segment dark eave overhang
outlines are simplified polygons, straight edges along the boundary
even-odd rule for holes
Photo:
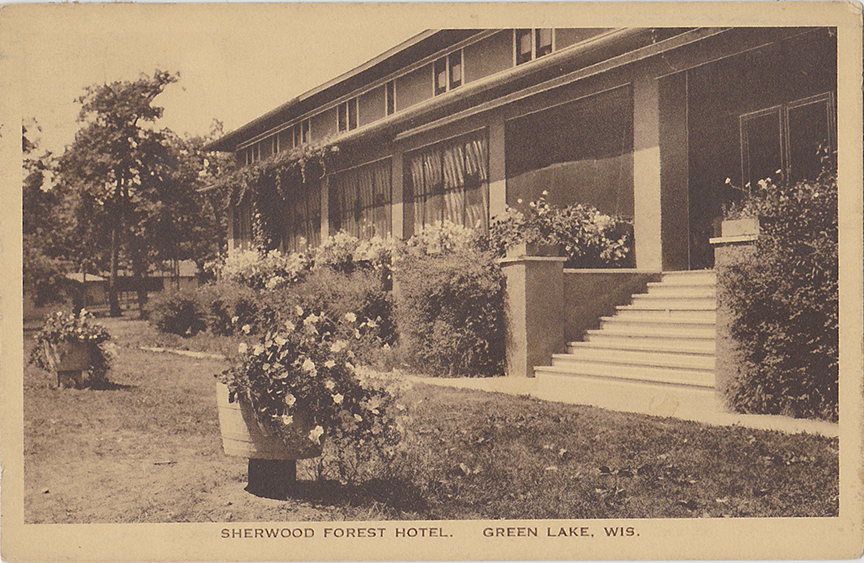
[[[427,30],[394,47],[359,66],[293,99],[271,111],[228,133],[203,147],[206,151],[233,151],[242,143],[287,122],[291,121],[319,107],[361,88],[365,85],[394,73],[400,69],[476,34],[483,30],[469,29],[447,29],[445,30]]]

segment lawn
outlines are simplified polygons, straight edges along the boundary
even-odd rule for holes
[[[162,338],[142,321],[105,321],[120,348],[109,378],[114,384],[105,390],[52,389],[50,375],[29,365],[24,371],[25,520],[30,523],[259,521],[506,518],[749,517],[836,516],[839,510],[838,443],[836,439],[725,427],[544,402],[527,398],[415,384],[402,397],[409,417],[407,451],[393,466],[398,478],[351,487],[327,480],[312,482],[307,470],[295,496],[287,500],[261,499],[244,491],[246,460],[222,454],[212,375],[225,368],[225,362],[139,350],[139,346],[169,345],[211,351],[231,347],[231,341],[200,337],[185,341]]]

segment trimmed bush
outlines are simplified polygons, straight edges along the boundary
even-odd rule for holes
[[[502,374],[505,356],[504,278],[491,253],[463,251],[445,254],[409,256],[400,261],[396,274],[397,286],[397,318],[404,352],[415,370],[434,376],[488,376]]]
[[[838,220],[836,175],[825,172],[818,180],[790,186],[763,181],[751,197],[732,212],[736,216],[747,215],[760,217],[761,234],[752,258],[721,269],[718,273],[718,289],[721,306],[731,310],[731,332],[745,360],[737,376],[726,391],[729,402],[738,411],[837,420],[838,412]]]
[[[205,285],[200,288],[196,296],[200,307],[205,313],[206,324],[212,334],[228,336],[241,332],[244,326],[249,325],[249,332],[257,332],[257,328],[263,323],[264,319],[260,318],[261,307],[259,303],[260,297],[256,291],[244,285],[228,281]]]
[[[148,303],[149,319],[151,324],[163,332],[185,336],[193,336],[207,327],[207,315],[205,309],[202,307],[198,288],[175,291],[166,291],[155,295]]]

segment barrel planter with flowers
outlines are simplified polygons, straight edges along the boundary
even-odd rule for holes
[[[360,334],[367,323],[359,323],[352,312],[335,321],[322,314],[308,314],[298,307],[253,345],[240,343],[237,357],[230,368],[217,377],[217,400],[224,452],[229,455],[249,458],[247,491],[260,496],[283,498],[290,494],[296,482],[296,460],[321,456],[328,433],[336,430],[341,437],[354,435],[368,437],[383,432],[391,423],[386,407],[392,401],[387,391],[364,382],[349,346],[350,340]]]

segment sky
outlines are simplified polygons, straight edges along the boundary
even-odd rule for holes
[[[121,80],[134,80],[143,73],[152,75],[155,69],[181,73],[179,83],[169,85],[155,103],[165,108],[159,124],[180,134],[203,135],[210,131],[214,118],[223,121],[226,133],[320,84],[359,65],[425,29],[422,18],[411,21],[382,21],[352,7],[295,5],[230,6],[226,5],[66,5],[38,6],[22,16],[17,42],[4,44],[6,53],[23,62],[22,119],[35,118],[41,128],[40,148],[60,154],[81,126],[76,120],[80,106],[76,101],[86,86]]]

